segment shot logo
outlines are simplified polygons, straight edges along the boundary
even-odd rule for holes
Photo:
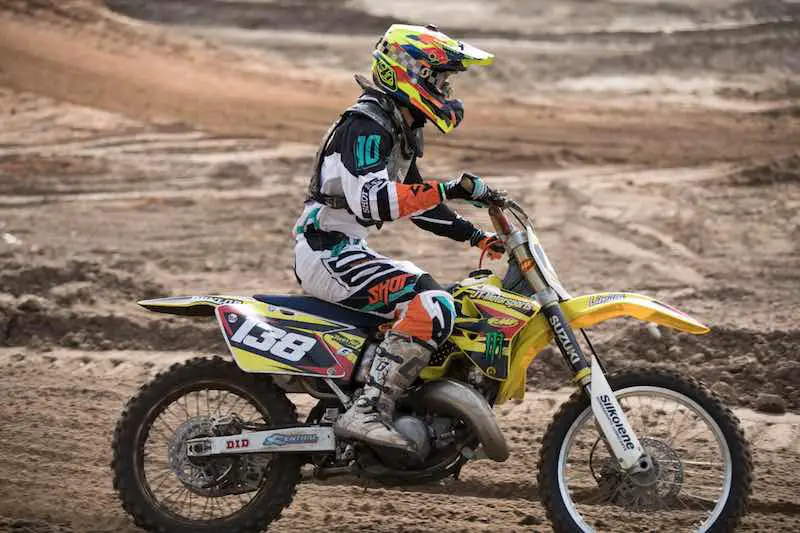
[[[414,286],[408,284],[409,280],[416,281],[416,276],[409,274],[400,274],[379,283],[368,289],[368,304],[372,305],[379,304],[389,304],[406,294],[413,292]]]

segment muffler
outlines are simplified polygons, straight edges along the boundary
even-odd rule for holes
[[[415,399],[433,411],[462,419],[475,434],[480,442],[487,457],[498,462],[504,462],[509,456],[509,450],[492,408],[483,396],[467,384],[451,379],[446,379],[424,384],[415,395]]]

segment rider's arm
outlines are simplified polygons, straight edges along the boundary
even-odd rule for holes
[[[444,199],[441,187],[436,181],[423,182],[412,184],[399,183],[390,180],[386,167],[392,147],[392,138],[376,123],[366,118],[356,117],[348,124],[339,143],[341,160],[342,187],[350,210],[360,219],[379,221],[390,221],[424,212],[442,203]]]
[[[464,219],[454,211],[444,204],[441,204],[420,214],[411,216],[412,222],[421,229],[461,242],[469,240],[478,239],[481,231],[470,222]],[[405,180],[406,184],[422,183],[423,179],[414,159]]]

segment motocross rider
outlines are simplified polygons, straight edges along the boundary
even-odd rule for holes
[[[396,400],[416,378],[435,350],[450,336],[456,316],[452,297],[428,274],[411,262],[389,258],[369,249],[366,240],[368,228],[406,217],[421,229],[475,246],[497,259],[504,251],[502,242],[492,234],[484,232],[443,204],[446,200],[459,199],[480,203],[493,193],[479,177],[470,174],[445,182],[423,179],[416,162],[423,152],[422,127],[429,121],[445,134],[453,130],[463,119],[462,101],[452,98],[448,77],[471,66],[491,64],[493,55],[445,35],[432,25],[426,27],[395,24],[388,29],[373,51],[372,82],[358,75],[354,77],[364,91],[355,104],[347,109],[327,132],[317,155],[316,165],[305,207],[295,226],[295,272],[304,291],[317,298],[396,320],[377,349],[364,389],[351,408],[339,417],[333,428],[337,436],[412,451],[412,445],[391,426]]]

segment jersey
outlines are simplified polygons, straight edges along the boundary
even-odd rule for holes
[[[409,217],[420,228],[460,241],[470,240],[477,233],[476,228],[442,203],[444,199],[441,189],[436,181],[424,181],[417,166],[415,154],[406,159],[400,155],[399,146],[395,146],[393,136],[375,121],[361,114],[348,114],[332,133],[326,146],[322,148],[320,166],[320,192],[325,195],[342,196],[346,199],[347,209],[336,209],[312,200],[308,201],[294,228],[295,237],[301,236],[310,224],[317,230],[342,233],[353,239],[367,239],[369,225]]]

